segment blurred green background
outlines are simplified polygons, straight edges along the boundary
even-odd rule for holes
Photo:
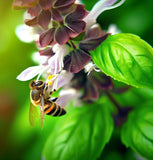
[[[0,21],[1,19],[0,28],[1,32],[0,37],[0,160],[18,160],[41,159],[41,152],[43,145],[49,134],[55,124],[56,119],[46,119],[46,125],[42,131],[39,127],[31,128],[29,124],[28,117],[29,103],[30,105],[29,96],[29,82],[21,82],[16,79],[17,75],[26,68],[30,66],[35,65],[31,58],[32,53],[38,50],[37,49],[34,43],[24,43],[19,40],[15,34],[15,30],[18,25],[23,24],[23,15],[24,11],[14,11],[12,8],[12,0],[0,0]],[[98,18],[98,21],[101,25],[103,29],[107,29],[110,24],[116,24],[119,29],[123,32],[136,34],[153,46],[153,31],[152,33],[153,25],[152,15],[153,7],[153,0],[147,0],[145,1],[141,0],[126,0],[126,2],[121,6],[115,9],[106,11]],[[113,159],[119,160],[124,158],[125,154],[122,155],[115,150],[122,150],[126,149],[120,144],[120,141],[116,130],[111,142],[117,146],[116,148],[110,146],[106,146],[112,149],[112,154],[108,155],[105,149],[104,154],[100,159],[111,160],[112,156],[117,157]],[[90,10],[92,6],[96,1],[92,1],[84,0],[87,9]],[[132,94],[136,95],[137,99],[132,100],[131,100],[133,104],[137,102],[136,100],[141,98],[141,95],[135,94],[135,90]],[[118,98],[121,102],[125,101],[124,96]],[[47,124],[51,124],[51,126],[49,129]],[[131,151],[128,152],[131,154]]]

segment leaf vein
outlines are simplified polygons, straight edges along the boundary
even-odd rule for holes
[[[124,75],[120,68],[117,64],[118,63],[113,63],[117,61],[116,60],[113,55],[112,53],[111,55],[111,47],[108,47],[109,52],[108,53],[110,61],[112,65],[116,70],[117,68],[118,73],[123,76],[124,76]]]
[[[153,142],[153,140],[150,140],[143,132],[138,126],[136,122],[135,123],[136,127],[139,131],[149,142]]]
[[[118,42],[114,42],[124,48],[130,57],[132,57],[132,58],[137,66],[138,66],[143,73],[145,77],[147,77],[148,80],[149,78],[147,74],[146,74],[140,65],[135,58],[129,51],[127,48],[120,43]]]

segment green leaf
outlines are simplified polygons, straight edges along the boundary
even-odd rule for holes
[[[114,78],[115,79],[133,86],[138,87],[146,87],[153,88],[153,48],[147,43],[135,35],[126,33],[121,33],[114,35],[110,36],[95,50],[91,52],[91,55],[94,62],[104,73]]]
[[[81,159],[86,160],[96,160],[100,155],[105,145],[110,139],[113,129],[113,121],[108,106],[104,106],[103,104],[97,104],[95,105],[87,105],[83,107],[79,108],[75,108],[67,113],[64,118],[57,123],[55,128],[53,132],[51,134],[47,141],[43,151],[43,156],[47,160],[77,160]]]
[[[134,111],[129,114],[128,121],[123,125],[121,133],[121,137],[122,141],[127,147],[131,147],[134,151],[146,158],[150,160],[153,159],[153,105],[152,107],[153,101],[149,102],[151,103],[142,104],[144,105],[137,107]]]

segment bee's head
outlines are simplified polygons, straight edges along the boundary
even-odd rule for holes
[[[39,90],[40,89],[44,89],[44,85],[45,86],[43,81],[39,80],[38,81],[32,80],[34,81],[31,81],[29,85],[30,89],[35,89]]]

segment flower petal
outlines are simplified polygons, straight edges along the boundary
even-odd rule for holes
[[[88,63],[91,59],[90,55],[86,52],[82,50],[78,49],[71,52],[71,61],[70,68],[70,72],[75,73],[76,73],[83,69],[84,65]]]
[[[21,81],[25,81],[29,80],[33,78],[38,74],[41,73],[41,72],[44,68],[44,66],[34,66],[30,67],[26,69],[17,76],[17,79]]]
[[[39,38],[39,42],[41,47],[45,47],[51,43],[54,39],[53,38],[55,30],[55,28],[52,28],[42,33]]]
[[[119,3],[115,4],[115,2],[119,1],[117,0],[99,0],[94,6],[90,12],[85,18],[84,20],[87,24],[87,28],[91,28],[89,27],[96,23],[96,20],[101,13],[106,10],[112,9],[118,7],[124,3],[125,1],[126,0],[121,0]],[[113,5],[114,4],[116,5]]]
[[[75,74],[74,75],[72,79],[70,84],[72,88],[74,88],[78,90],[84,87],[87,79],[86,78],[86,74],[83,70]]]
[[[91,71],[91,73],[89,75],[90,80],[100,89],[103,90],[107,89],[111,89],[113,86],[113,85],[112,81],[110,77],[106,75],[101,72]]]
[[[55,40],[58,44],[62,45],[66,43],[69,39],[69,34],[68,34],[66,29],[63,25],[61,28],[60,26],[57,30],[56,28],[55,35]]]
[[[48,63],[51,69],[50,72],[51,76],[52,74],[56,74],[60,72],[62,68],[61,64],[62,65],[60,62],[60,60],[59,60],[57,55],[56,54],[52,56],[48,61]]]
[[[13,9],[22,9],[35,6],[37,2],[37,0],[14,0],[13,5]]]
[[[40,11],[41,10],[40,5],[37,4],[35,7],[28,8],[28,11],[27,12],[32,16],[38,16],[38,15]]]
[[[57,0],[54,5],[54,8],[64,7],[74,3],[76,1],[74,0]]]
[[[24,42],[29,43],[35,40],[37,40],[38,36],[38,34],[34,34],[33,31],[33,27],[30,27],[24,24],[22,25],[17,26],[16,30],[16,34],[20,40]]]
[[[121,33],[121,29],[120,31],[115,24],[110,24],[108,27],[108,28],[107,32],[112,34],[113,35],[119,33]]]
[[[84,93],[81,99],[86,101],[89,100],[93,100],[98,98],[99,96],[98,87],[97,89],[96,84],[95,86],[93,82],[92,84],[92,82],[88,80],[85,85],[85,88]]]
[[[85,10],[84,5],[78,4],[76,7],[75,11],[71,13],[66,17],[66,21],[68,22],[78,20],[80,20],[86,17],[84,16],[87,16],[88,12]]]
[[[62,16],[61,15],[56,9],[52,9],[52,17],[54,21],[58,21],[59,22],[63,20]]]
[[[81,94],[81,93],[76,90],[72,88],[68,88],[70,89],[64,89],[59,92],[59,97],[56,102],[57,104],[63,107],[65,107],[70,101],[74,101],[73,102],[78,100],[80,98]],[[75,104],[73,105],[77,105],[79,104]]]
[[[95,24],[89,28],[86,32],[85,35],[85,39],[92,38],[96,38],[101,36],[102,34],[103,36],[103,33],[99,25],[100,24]]]
[[[46,48],[48,49],[40,50],[39,51],[40,56],[53,56],[54,54],[53,50],[51,49],[53,48]]]
[[[75,4],[71,4],[66,6],[56,8],[56,10],[57,10],[64,15],[66,15],[72,12],[75,8]]]
[[[86,23],[84,21],[80,20],[76,21],[70,21],[65,23],[68,23],[68,27],[69,27],[74,31],[79,34],[85,31],[86,25]]]
[[[38,25],[38,17],[35,17],[31,19],[27,19],[23,22],[27,25],[33,27],[37,25]]]
[[[79,48],[86,51],[90,51],[95,49],[107,38],[109,34],[105,34],[103,37],[103,35],[100,37],[95,38],[91,39],[90,37],[90,39],[86,39],[80,42],[79,44]]]
[[[46,29],[47,28],[49,23],[51,19],[51,12],[48,10],[42,10],[38,17],[38,23],[42,28]]]
[[[39,3],[42,8],[42,9],[47,10],[49,10],[52,6],[54,0],[39,0]]]
[[[62,74],[59,74],[57,84],[57,89],[58,89],[66,85],[67,83],[68,85],[73,76],[73,74],[64,70],[60,73]]]
[[[69,49],[67,45],[63,45],[55,44],[52,49],[54,50],[52,51],[56,54],[55,55],[51,57],[48,61],[48,63],[51,68],[51,74],[56,74],[60,72],[61,72],[62,68],[63,70],[64,64],[63,62],[65,55],[69,53]]]
[[[74,38],[78,36],[78,33],[74,32],[73,30],[65,26],[65,28],[69,36],[69,37]]]
[[[32,60],[39,65],[41,64],[44,65],[48,65],[48,57],[46,56],[42,56],[44,55],[40,56],[39,52],[34,52],[32,55]]]

